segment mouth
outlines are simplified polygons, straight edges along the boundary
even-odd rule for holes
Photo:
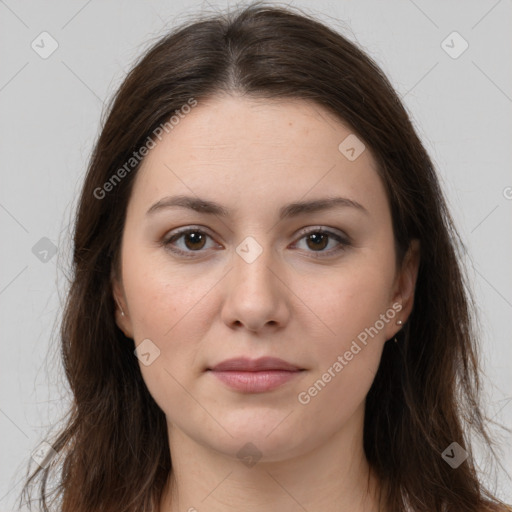
[[[303,369],[296,365],[275,357],[263,357],[256,359],[251,359],[244,357],[237,357],[226,360],[211,367],[208,367],[207,370],[216,371],[265,371],[269,370],[288,371],[299,371]]]
[[[288,371],[284,370],[241,371],[223,371],[209,370],[209,372],[229,387],[238,391],[245,393],[258,393],[267,392],[277,388],[290,381],[302,374],[305,370]]]
[[[307,370],[281,359],[266,357],[254,360],[243,358],[235,358],[224,361],[206,370],[230,388],[243,393],[259,393],[271,391],[295,379]]]

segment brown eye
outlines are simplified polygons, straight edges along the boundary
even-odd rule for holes
[[[341,235],[324,229],[316,229],[304,233],[300,240],[305,240],[306,252],[315,253],[319,254],[314,256],[316,257],[330,256],[337,252],[345,250],[350,244],[349,240]],[[335,242],[334,247],[327,250],[325,250],[333,240]]]
[[[304,232],[299,241],[305,240],[306,252],[312,253],[316,257],[327,257],[344,250],[350,245],[350,241],[341,235],[324,229],[317,229]],[[203,253],[207,249],[213,246],[207,247],[208,238],[213,241],[211,236],[202,230],[197,228],[189,228],[174,234],[163,240],[162,245],[171,251],[179,255],[187,257],[195,257],[194,253]],[[334,242],[334,247],[327,250],[325,249]]]
[[[205,244],[205,237],[203,233],[197,232],[189,232],[182,235],[184,238],[184,242],[187,248],[193,250],[202,249]]]
[[[188,256],[195,252],[202,252],[206,245],[208,237],[211,239],[210,235],[199,229],[191,228],[177,233],[169,237],[163,241],[163,245],[170,250],[181,255]]]
[[[324,249],[328,244],[329,239],[329,235],[322,233],[314,233],[307,235],[306,242],[311,249],[315,250],[319,249],[320,250]]]

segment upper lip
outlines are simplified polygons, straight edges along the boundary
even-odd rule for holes
[[[263,357],[256,359],[251,359],[243,357],[239,357],[226,360],[206,370],[219,371],[253,371],[274,370],[297,371],[302,370],[302,368],[278,358],[270,357]]]

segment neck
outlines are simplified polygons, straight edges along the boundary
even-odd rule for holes
[[[171,448],[173,470],[170,475],[161,504],[160,512],[200,512],[204,510],[211,512],[227,512],[243,510],[249,512],[265,510],[269,512],[295,512],[300,510],[330,512],[366,512],[378,510],[378,498],[379,482],[369,466],[363,451],[361,417],[358,422],[349,425],[321,444],[294,457],[276,456],[271,461],[262,457],[254,466],[247,465],[237,458],[197,443],[174,426],[169,426],[169,444]]]

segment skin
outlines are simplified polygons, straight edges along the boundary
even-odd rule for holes
[[[304,100],[256,100],[231,95],[200,102],[148,153],[135,180],[122,240],[120,275],[113,278],[113,293],[121,309],[115,314],[118,325],[137,345],[149,338],[161,353],[149,366],[139,363],[143,378],[152,396],[166,415],[173,470],[160,506],[160,512],[199,511],[367,511],[376,510],[379,484],[365,459],[362,440],[365,398],[376,373],[385,341],[392,339],[411,312],[419,260],[417,243],[412,244],[401,268],[397,268],[389,203],[369,147],[354,162],[347,159],[337,148],[352,130],[320,106]],[[249,394],[233,390],[204,369],[236,355],[256,358],[269,355],[283,359],[307,370],[273,391]],[[306,405],[298,402],[298,394],[308,390],[366,328],[370,327],[395,304],[403,309],[378,332]],[[146,215],[151,205],[166,196],[181,194],[217,201],[233,213],[227,218],[174,207]],[[347,197],[363,205],[367,214],[351,206],[310,213],[279,221],[278,209],[287,203],[335,196]],[[205,232],[201,241],[183,235],[172,244],[193,257],[176,255],[160,243],[188,225]],[[235,250],[248,235],[255,239],[263,252],[249,264]],[[301,228],[313,233],[322,228],[349,237],[350,245],[341,244],[332,236],[326,242],[310,241]],[[254,466],[245,465],[236,453],[250,441],[262,456]]]

